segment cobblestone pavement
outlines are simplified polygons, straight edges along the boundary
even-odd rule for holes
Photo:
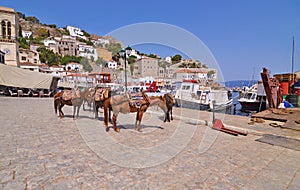
[[[300,151],[297,151],[254,141],[261,136],[251,132],[248,136],[233,136],[212,130],[201,123],[194,123],[198,120],[209,120],[208,115],[194,110],[185,110],[175,109],[175,120],[169,123],[162,123],[163,114],[155,108],[150,109],[143,118],[142,125],[143,132],[139,133],[133,129],[134,119],[134,114],[120,115],[118,119],[119,124],[122,128],[120,133],[116,133],[112,130],[106,131],[103,125],[103,121],[93,119],[90,112],[81,110],[81,117],[75,121],[71,118],[72,108],[65,106],[63,110],[67,116],[60,120],[54,113],[52,98],[20,98],[0,97],[0,131],[0,189],[63,189],[168,189],[254,189],[300,189]],[[246,125],[247,119],[234,116],[224,118],[231,125],[237,124]]]

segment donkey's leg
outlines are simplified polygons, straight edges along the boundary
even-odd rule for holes
[[[65,104],[59,103],[58,103],[59,117],[62,118],[64,117],[64,113],[63,113],[62,109],[64,105]]]
[[[135,129],[140,132],[141,132],[141,127],[140,126],[143,115],[144,112],[140,110],[137,112],[136,122],[135,125]]]
[[[77,118],[79,118],[79,111],[80,113],[81,103],[78,107],[77,105]]]
[[[98,119],[99,117],[98,113],[99,111],[99,107],[96,103],[94,106],[95,115],[95,119]]]
[[[109,122],[112,123],[111,112],[112,112],[112,108],[113,107],[109,106]]]
[[[76,106],[73,105],[73,120],[75,120],[76,107]]]
[[[117,133],[118,132],[120,131],[118,127],[117,126],[116,121],[117,123],[117,114],[113,114],[113,121],[114,129]]]
[[[173,120],[172,111],[173,107],[170,108],[171,120]]]
[[[168,107],[167,116],[167,121],[170,122],[170,111],[171,111]]]

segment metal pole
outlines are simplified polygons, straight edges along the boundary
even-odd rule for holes
[[[292,81],[294,84],[294,37],[293,35],[292,48]]]
[[[212,102],[213,106],[212,110],[213,114],[213,119],[212,123],[214,124],[215,122],[215,109],[214,111],[216,101],[214,99]]]
[[[127,72],[126,59],[126,51],[124,54],[125,70],[125,92],[127,92]]]

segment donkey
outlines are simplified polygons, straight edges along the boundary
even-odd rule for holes
[[[57,110],[59,110],[59,117],[62,118],[64,117],[64,113],[62,111],[63,106],[66,105],[73,106],[73,119],[75,119],[75,111],[77,114],[77,118],[79,118],[79,111],[84,99],[88,101],[89,102],[91,102],[92,97],[90,91],[86,88],[85,88],[81,90],[66,90],[55,94],[54,99],[54,104],[55,114],[57,114]]]
[[[125,113],[123,114],[133,113],[137,112],[135,125],[135,129],[138,131],[142,131],[141,130],[140,126],[143,115],[147,110],[149,106],[157,105],[162,108],[165,114],[167,112],[167,108],[162,96],[152,97],[148,97],[148,95],[144,92],[142,92],[142,96],[143,98],[140,102],[138,106],[134,105],[130,99],[130,97],[128,94],[122,95],[118,95],[112,96],[104,101],[104,123],[107,128],[108,126],[108,109],[111,105],[113,113],[113,123],[114,129],[117,133],[118,132],[120,131],[116,124],[117,122],[117,118],[119,113]]]

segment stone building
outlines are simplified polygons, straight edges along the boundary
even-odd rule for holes
[[[36,51],[31,50],[27,49],[20,48],[19,51],[19,55],[20,59],[19,62],[30,62],[36,64],[40,64],[39,53]]]
[[[19,68],[19,53],[18,49],[19,45],[17,38],[18,30],[18,20],[17,15],[14,9],[0,6],[0,21],[1,25],[0,30],[0,51],[4,52],[5,54],[5,64],[13,66],[18,66]]]
[[[147,58],[142,58],[135,62],[134,64],[133,75],[139,77],[148,77],[146,76],[156,77],[158,76],[158,72],[159,68],[158,63],[158,59],[146,57]]]

